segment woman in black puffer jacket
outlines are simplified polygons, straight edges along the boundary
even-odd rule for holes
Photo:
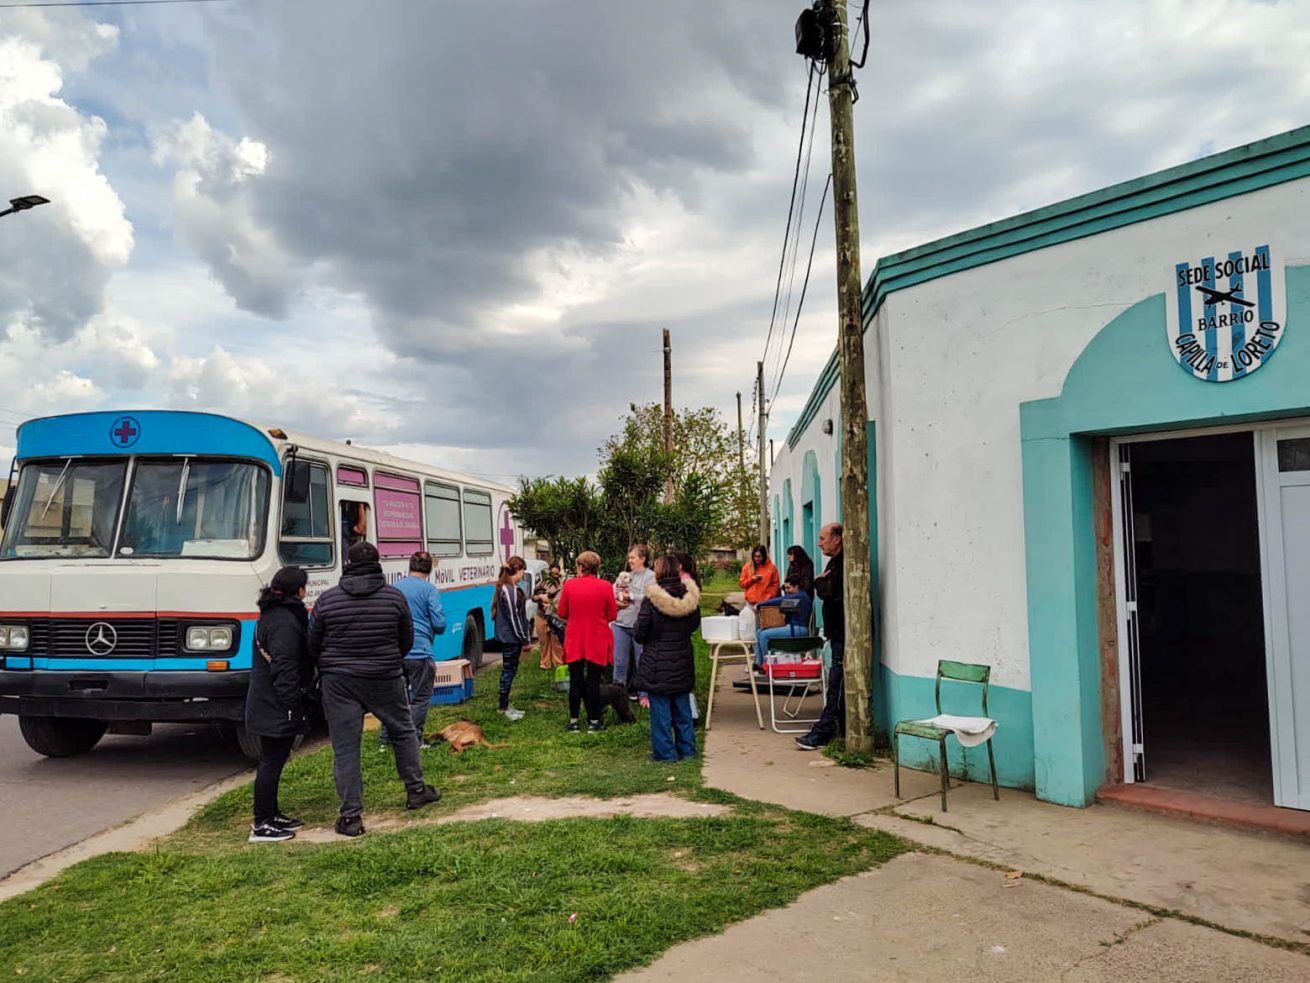
[[[312,683],[313,667],[307,651],[307,611],[303,601],[308,577],[303,569],[292,566],[277,571],[269,586],[261,591],[257,603],[261,613],[256,628],[250,680],[245,710],[245,726],[248,733],[260,737],[260,753],[254,786],[254,817],[249,842],[266,842],[290,839],[303,822],[284,816],[277,802],[281,773],[305,720],[304,695]]]
[[[695,666],[692,636],[700,625],[700,592],[694,580],[681,577],[681,565],[673,555],[659,557],[655,565],[656,583],[647,587],[634,630],[634,638],[644,646],[637,674],[637,689],[649,695],[652,753],[655,761],[675,761],[696,756],[696,747],[690,698],[695,682]]]

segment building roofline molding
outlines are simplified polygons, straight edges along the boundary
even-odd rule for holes
[[[914,247],[877,260],[863,290],[864,328],[866,332],[883,301],[892,292],[1033,251],[1109,231],[1310,176],[1310,124],[1222,152]],[[811,422],[839,377],[838,355],[834,349],[786,441],[792,449]]]

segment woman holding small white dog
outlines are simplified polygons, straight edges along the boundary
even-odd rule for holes
[[[649,569],[650,549],[644,544],[632,544],[627,554],[629,577],[626,586],[616,590],[617,616],[611,624],[614,642],[614,660],[613,679],[616,684],[626,686],[634,668],[639,662],[642,654],[641,645],[634,638],[633,632],[647,586],[655,582],[655,574]]]

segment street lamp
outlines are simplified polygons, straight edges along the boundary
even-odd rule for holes
[[[0,216],[8,215],[15,212],[29,210],[37,206],[49,203],[49,199],[39,195],[28,195],[10,199],[10,208],[0,211]]]

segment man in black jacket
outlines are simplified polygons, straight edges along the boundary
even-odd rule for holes
[[[844,672],[844,649],[845,639],[843,557],[842,547],[843,526],[839,523],[829,523],[821,529],[818,542],[822,553],[830,559],[823,574],[815,578],[815,591],[822,604],[824,633],[830,644],[832,656],[825,703],[819,719],[806,734],[795,740],[796,748],[807,751],[817,750],[828,744],[839,731],[844,729],[845,717]]]
[[[386,584],[377,549],[366,541],[350,546],[347,566],[338,586],[328,590],[317,600],[309,628],[309,652],[318,664],[322,685],[323,706],[334,750],[334,778],[341,804],[335,831],[349,837],[364,833],[360,752],[364,713],[373,713],[386,728],[395,750],[396,769],[407,790],[407,808],[414,809],[441,799],[440,792],[425,783],[419,759],[419,738],[411,717],[403,671],[403,658],[413,645],[413,626],[408,604],[400,590]]]

